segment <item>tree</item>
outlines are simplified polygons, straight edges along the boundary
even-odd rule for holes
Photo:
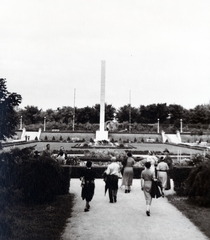
[[[0,78],[0,140],[6,140],[6,138],[9,138],[14,136],[16,127],[18,124],[19,120],[17,114],[17,113],[14,108],[20,104],[22,100],[22,96],[16,93],[10,93],[7,89],[6,83],[6,79],[2,78]]]
[[[40,123],[41,122],[43,118],[42,117],[42,113],[41,115],[42,110],[35,106],[26,106],[24,110],[20,110],[20,112],[18,114],[22,116],[25,124],[27,125]]]
[[[139,117],[139,113],[137,108],[129,106],[131,105],[129,104],[127,105],[125,105],[119,109],[116,116],[119,122],[121,123],[126,121],[129,122],[130,114],[131,112],[131,121],[132,123],[137,122],[137,120]]]

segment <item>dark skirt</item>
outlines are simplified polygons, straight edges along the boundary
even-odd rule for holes
[[[89,202],[92,200],[92,199],[94,195],[95,185],[96,184],[92,181],[87,181],[89,182],[86,182],[84,186],[82,188],[81,196],[84,201],[84,199]]]
[[[107,175],[107,180],[106,185],[107,183],[107,188],[113,190],[117,190],[118,188],[118,176],[114,175]]]

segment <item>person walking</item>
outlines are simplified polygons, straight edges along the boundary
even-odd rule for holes
[[[164,157],[164,161],[168,164],[169,170],[168,172],[167,170],[167,181],[165,190],[170,190],[171,188],[171,179],[172,177],[170,171],[171,170],[173,169],[173,161],[171,157],[169,155],[169,150],[167,149],[166,148],[163,152],[165,156]]]
[[[118,184],[118,180],[120,175],[120,166],[116,161],[116,157],[112,156],[111,159],[111,163],[110,163],[105,171],[106,177],[106,186],[108,190],[109,194],[109,197],[110,203],[116,203],[117,201]]]
[[[86,200],[86,203],[84,211],[87,212],[88,212],[90,208],[90,204],[89,204],[93,197],[94,196],[95,184],[94,179],[95,181],[95,174],[93,170],[92,169],[92,163],[91,161],[87,161],[86,166],[86,168],[82,175],[81,174],[80,180],[82,181],[81,186],[82,187],[81,196],[83,200]]]
[[[134,174],[133,167],[134,163],[135,165],[135,160],[133,159],[132,154],[133,153],[129,152],[127,154],[127,159],[124,169],[123,174],[122,185],[125,185],[125,193],[130,193],[133,179]]]
[[[150,216],[150,209],[152,201],[151,191],[152,185],[152,180],[156,179],[155,178],[155,172],[150,169],[151,165],[150,161],[145,163],[145,168],[141,173],[141,188],[144,193],[145,198],[146,202],[146,215],[149,216]]]
[[[163,198],[164,197],[164,193],[167,185],[167,173],[169,169],[168,164],[165,162],[163,157],[161,157],[156,169],[157,169],[157,177],[161,183],[161,189]]]

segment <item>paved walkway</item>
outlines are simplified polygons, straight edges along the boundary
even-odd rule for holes
[[[125,195],[123,187],[118,190],[118,202],[113,204],[109,204],[108,193],[104,197],[104,183],[102,179],[97,179],[95,193],[94,197],[90,204],[91,208],[89,212],[84,212],[85,201],[82,201],[80,196],[81,192],[80,181],[79,179],[71,179],[70,186],[70,192],[75,194],[75,204],[73,208],[72,216],[68,221],[62,237],[63,240],[119,240],[166,240],[202,240],[209,239],[203,235],[195,225],[173,206],[169,203],[166,198],[153,199],[151,210],[151,216],[147,218],[145,211],[145,201],[143,193],[140,188],[140,180],[134,180],[131,193]],[[121,185],[121,179],[119,183]]]

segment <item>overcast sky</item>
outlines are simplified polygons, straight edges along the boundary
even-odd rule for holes
[[[201,104],[208,104],[210,99],[210,0],[204,0],[86,0],[8,0],[1,1],[0,16],[0,76],[7,79],[8,91],[20,93],[23,99],[20,107],[31,106],[36,106],[45,110],[49,108],[55,109],[64,106],[75,106],[79,108],[87,106],[91,107],[100,102],[101,60],[106,60],[106,90],[105,97],[106,103],[118,108],[130,103],[134,107],[156,103],[178,104],[189,109]]]

